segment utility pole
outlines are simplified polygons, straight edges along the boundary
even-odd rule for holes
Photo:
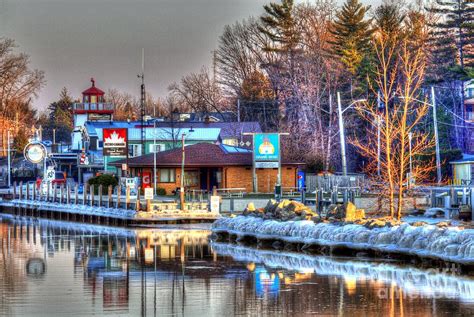
[[[437,119],[436,100],[435,91],[433,85],[431,88],[433,115],[434,132],[435,138],[436,159],[437,177],[437,183],[440,184],[442,176],[441,175],[441,165],[440,154],[439,141],[438,128]]]
[[[180,189],[180,198],[181,210],[184,211],[185,203],[184,183],[184,176],[185,156],[185,133],[182,133],[182,163],[181,170]]]
[[[241,98],[237,99],[237,119],[239,123],[241,121],[240,114],[240,99]]]
[[[347,176],[347,171],[346,152],[345,143],[344,124],[343,119],[342,114],[343,116],[341,101],[340,92],[337,92],[338,113],[339,115],[339,126],[341,150],[342,168],[343,176]]]
[[[7,129],[7,146],[8,170],[8,185],[9,189],[11,185],[11,148],[10,142],[11,144],[10,137],[10,129]]]
[[[141,144],[142,152],[141,156],[145,154],[145,126],[144,128],[145,122],[144,118],[145,116],[145,100],[146,96],[145,91],[144,68],[144,47],[142,50],[142,73],[137,77],[141,78],[141,87],[140,91],[141,91],[140,97],[141,117]]]

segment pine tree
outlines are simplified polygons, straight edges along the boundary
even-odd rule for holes
[[[375,27],[380,35],[384,36],[388,39],[395,40],[401,35],[403,22],[405,20],[405,16],[402,12],[401,4],[393,2],[386,2],[376,8],[374,17],[375,23]]]
[[[431,12],[439,15],[440,19],[437,23],[431,24],[434,29],[432,36],[436,47],[433,52],[438,62],[442,62],[446,69],[450,69],[451,71],[459,74],[460,78],[466,75],[468,71],[466,67],[474,67],[474,2],[467,0],[435,0],[435,6],[427,9]]]
[[[334,36],[334,40],[332,41],[334,53],[339,57],[350,73],[356,74],[359,67],[369,51],[372,31],[371,26],[371,19],[366,19],[366,15],[371,6],[365,6],[357,0],[347,0],[338,13],[334,22],[331,31]]]

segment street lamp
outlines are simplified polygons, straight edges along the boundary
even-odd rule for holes
[[[346,156],[345,139],[344,124],[343,117],[343,113],[354,106],[356,104],[360,102],[364,102],[367,100],[365,99],[361,99],[353,101],[351,104],[344,109],[342,109],[341,101],[340,92],[337,92],[337,96],[339,120],[339,129],[341,148],[342,168],[343,176],[347,176],[347,165]]]
[[[184,211],[185,203],[184,183],[184,177],[185,157],[185,139],[186,133],[182,133],[182,163],[181,170],[180,189],[180,198],[181,210]],[[189,133],[195,132],[194,131],[191,125],[191,127],[189,131]]]

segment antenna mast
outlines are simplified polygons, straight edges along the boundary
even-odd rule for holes
[[[141,117],[141,141],[142,155],[146,154],[145,153],[145,97],[146,99],[145,91],[144,70],[145,66],[144,55],[144,48],[142,48],[142,73],[137,77],[141,78],[141,93],[140,97]]]

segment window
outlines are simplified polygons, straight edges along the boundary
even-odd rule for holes
[[[174,183],[175,181],[175,169],[159,169],[160,181],[162,183]]]
[[[142,147],[141,144],[129,144],[128,148],[129,152],[129,157],[134,157],[141,156],[142,151]]]
[[[224,145],[234,146],[238,146],[239,144],[238,139],[234,138],[226,138],[228,139],[224,139],[223,142]]]
[[[165,144],[150,144],[149,147],[149,152],[151,153],[155,153],[160,152],[165,150]]]
[[[199,171],[185,171],[184,176],[184,185],[187,187],[194,187],[199,186]]]
[[[97,149],[102,149],[103,147],[103,141],[99,140],[97,140]]]

